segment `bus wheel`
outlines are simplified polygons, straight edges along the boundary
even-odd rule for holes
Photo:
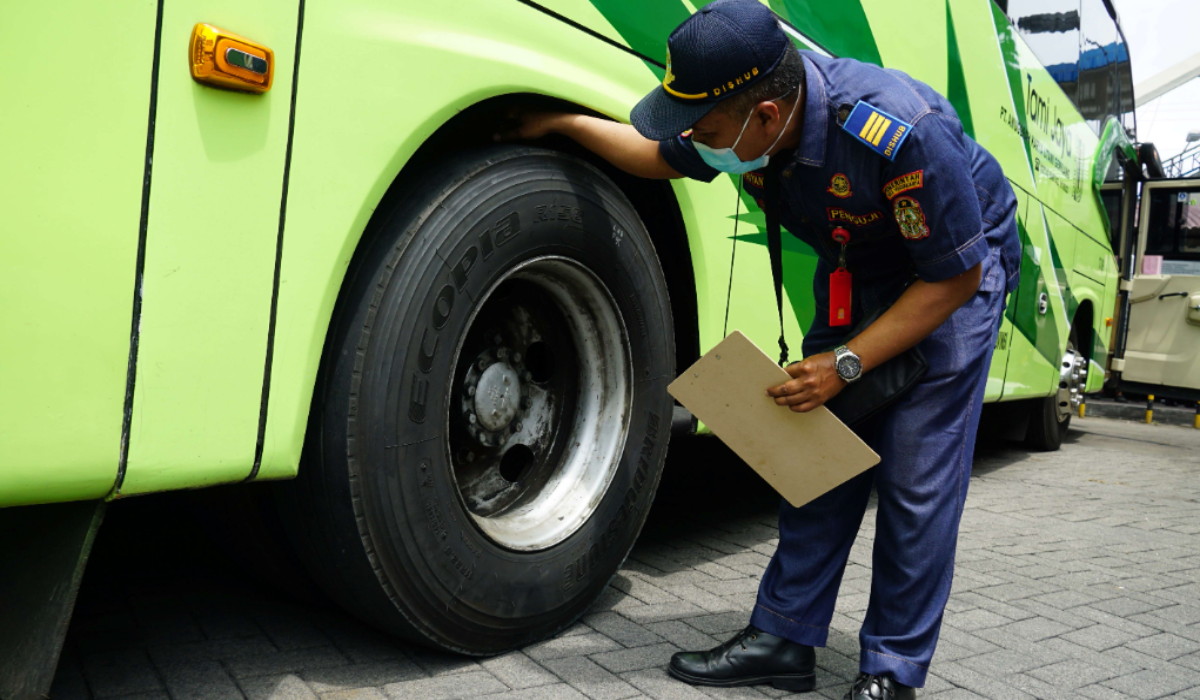
[[[664,387],[674,374],[674,341],[668,291],[651,239],[633,207],[613,182],[584,161],[552,151],[504,145],[451,160],[429,173],[377,227],[367,253],[360,256],[341,298],[314,404],[307,451],[298,479],[281,494],[294,542],[321,585],[340,603],[370,623],[425,644],[467,654],[493,654],[527,644],[562,629],[586,611],[623,562],[648,512],[666,452],[672,405]]]
[[[1054,451],[1059,449],[1070,425],[1071,419],[1081,402],[1087,379],[1088,359],[1077,351],[1076,333],[1073,329],[1060,365],[1060,377],[1056,393],[1046,398],[1035,401],[1029,421],[1026,437],[1026,444],[1033,449],[1044,451]]]

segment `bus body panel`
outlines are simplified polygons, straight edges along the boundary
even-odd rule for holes
[[[243,480],[249,475],[254,461],[262,393],[285,162],[298,5],[297,0],[272,0],[247,4],[226,0],[166,1],[164,7],[151,192],[142,287],[143,299],[128,462],[117,496]],[[213,88],[193,81],[186,63],[192,26],[205,21],[270,47],[275,53],[273,87],[262,95]]]
[[[6,3],[0,8],[3,107],[0,111],[0,161],[5,164],[4,186],[0,188],[0,329],[0,506],[103,497],[112,487],[118,470],[130,340],[155,30],[155,4],[144,1],[117,4],[81,3],[56,4]]]
[[[295,0],[244,6],[222,0],[164,1],[158,112],[145,246],[144,285],[126,475],[118,495],[296,474],[317,374],[339,289],[372,216],[397,178],[421,175],[409,169],[414,154],[459,114],[498,96],[529,94],[553,97],[619,119],[661,78],[666,35],[691,9],[687,3],[545,0],[546,13],[525,3],[478,0],[456,4],[312,0],[305,2],[296,95],[291,95],[299,6]],[[1017,192],[1019,227],[1024,245],[1021,286],[1010,298],[986,392],[989,400],[1048,396],[1054,389],[1073,314],[1082,302],[1110,309],[1112,264],[1104,258],[1104,220],[1090,182],[1097,137],[992,4],[936,3],[904,8],[877,0],[849,3],[773,0],[770,5],[818,49],[907,70],[949,96],[971,134],[997,157]],[[57,394],[94,433],[83,443],[39,456],[41,466],[86,463],[97,479],[84,489],[43,488],[51,478],[5,453],[0,494],[23,503],[97,497],[112,485],[117,468],[134,282],[154,7],[145,4],[137,41],[123,46],[146,67],[124,90],[137,97],[119,105],[126,128],[105,140],[102,161],[124,167],[89,194],[109,208],[99,224],[105,252],[119,261],[86,272],[101,283],[78,282],[72,293],[106,305],[100,313],[76,313],[72,327],[94,330],[86,345],[66,350],[57,336],[14,355],[19,360],[42,354],[40,369],[54,366],[53,356],[82,362]],[[736,327],[773,354],[778,330],[762,214],[739,194],[735,177],[720,177],[712,183],[672,182],[690,250],[659,250],[659,255],[690,255],[697,288],[671,292],[695,295],[701,353]],[[194,84],[183,65],[188,32],[196,21],[210,22],[273,47],[276,59],[274,88],[264,96],[246,95]],[[786,330],[797,359],[802,332],[811,322],[812,251],[788,235],[785,242]],[[55,413],[43,406],[23,416],[20,454],[31,455],[55,433],[44,426]],[[70,304],[60,295],[19,312],[29,327]],[[32,228],[57,235],[81,229],[67,219]],[[21,397],[37,398],[36,380],[21,373]],[[295,99],[290,171],[286,169],[288,132]],[[17,207],[19,221],[28,226],[35,209]],[[60,154],[65,164],[85,149],[81,145]],[[27,256],[46,248],[26,237]]]

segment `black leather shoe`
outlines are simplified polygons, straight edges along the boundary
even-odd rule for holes
[[[915,700],[916,693],[915,688],[898,683],[888,676],[883,676],[860,673],[844,700]]]
[[[764,632],[750,625],[727,642],[706,652],[680,652],[672,656],[668,669],[670,675],[689,684],[728,687],[771,683],[775,688],[796,692],[812,690],[815,685],[815,653],[812,647],[803,645]]]

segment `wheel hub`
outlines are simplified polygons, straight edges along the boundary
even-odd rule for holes
[[[485,369],[479,380],[474,397],[474,409],[479,422],[488,431],[497,432],[506,429],[516,415],[519,408],[520,382],[516,371],[506,363],[498,362]]]
[[[446,444],[461,502],[483,534],[498,545],[521,552],[550,548],[574,534],[597,509],[619,467],[631,410],[632,371],[627,334],[615,300],[596,275],[571,260],[549,257],[529,260],[495,283],[481,298],[482,303],[460,345],[456,360],[455,401],[447,422]]]
[[[501,339],[497,338],[493,347],[483,350],[472,364],[466,375],[463,387],[461,411],[470,435],[480,446],[495,447],[505,443],[513,434],[521,429],[521,414],[529,407],[530,402],[522,376],[528,374],[521,364],[521,355],[510,351],[503,344]]]
[[[1057,398],[1057,406],[1058,418],[1060,423],[1074,413],[1082,402],[1083,392],[1086,385],[1087,367],[1087,360],[1075,350],[1074,346],[1069,346],[1060,365],[1060,380]]]

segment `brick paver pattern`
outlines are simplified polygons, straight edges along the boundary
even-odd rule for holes
[[[746,624],[761,573],[776,545],[776,498],[739,463],[697,465],[715,450],[707,447],[674,457],[659,502],[629,559],[590,613],[557,637],[496,658],[474,659],[436,653],[390,639],[333,609],[305,604],[250,583],[173,578],[87,582],[53,690],[55,698],[319,698],[330,700],[473,698],[750,698],[788,695],[769,687],[719,689],[691,687],[668,678],[663,668],[673,651],[713,647]],[[990,444],[979,449],[961,534],[955,583],[924,698],[1200,698],[1200,430],[1089,418],[1077,422],[1060,453],[1031,453],[1012,445]],[[868,599],[873,507],[864,523],[843,583],[828,647],[818,651],[818,688],[806,698],[841,698],[857,670],[857,630]],[[735,486],[712,488],[723,477]]]

